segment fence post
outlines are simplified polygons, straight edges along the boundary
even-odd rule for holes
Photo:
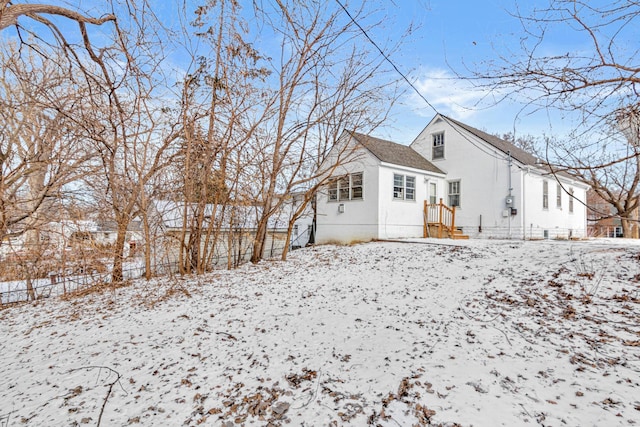
[[[454,206],[452,206],[451,221],[451,233],[452,237],[455,229],[455,217],[456,207]]]
[[[442,198],[440,198],[439,209],[439,216],[438,220],[439,220],[438,234],[438,238],[441,239],[442,238],[443,220],[443,209],[444,207]]]
[[[428,234],[427,235],[427,231],[428,223],[427,225],[428,219],[428,210],[427,212],[428,207],[427,200],[424,200],[423,215],[423,238],[426,238]]]

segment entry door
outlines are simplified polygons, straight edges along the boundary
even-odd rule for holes
[[[430,182],[429,185],[429,204],[436,204],[437,202],[437,184],[434,182]]]

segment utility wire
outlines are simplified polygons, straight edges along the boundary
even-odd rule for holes
[[[435,113],[443,117],[459,135],[469,142],[481,151],[490,156],[499,160],[505,160],[505,156],[497,156],[493,153],[478,145],[465,134],[459,130],[457,126],[451,123],[448,117],[439,112],[437,108],[433,105],[427,99],[408,78],[389,57],[369,35],[365,29],[359,24],[340,0],[336,0],[336,2],[342,9],[354,25],[356,25],[367,39],[377,50],[382,56],[414,91]]]
[[[365,30],[354,18],[340,0],[336,0],[336,1],[350,19],[352,23],[356,25],[367,39],[378,51],[382,56],[394,69],[406,82],[416,93],[420,98],[424,100],[426,104],[438,114],[440,113],[438,111],[427,99],[414,85],[408,78],[395,64],[385,53],[378,45],[368,34]]]
[[[349,18],[353,24],[357,26],[370,43],[375,47],[382,56],[404,80],[423,101],[437,114],[444,118],[456,132],[466,140],[483,152],[491,157],[501,160],[505,160],[504,156],[498,156],[482,147],[477,144],[459,129],[456,123],[452,123],[452,120],[438,111],[436,107],[430,103],[426,97],[422,94],[408,78],[369,35],[363,27],[359,24],[340,0],[335,0]],[[561,186],[565,193],[588,209],[600,214],[602,213],[590,207],[583,201],[573,196],[571,192],[567,191],[564,185],[560,180],[548,160],[546,164],[550,166],[550,173]],[[522,170],[524,168],[515,163],[515,166]],[[607,217],[615,217],[620,218],[622,217],[610,215]]]

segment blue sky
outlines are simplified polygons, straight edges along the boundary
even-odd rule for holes
[[[456,73],[469,75],[469,70],[482,69],[483,61],[518,52],[520,39],[523,34],[520,22],[510,14],[516,7],[527,8],[548,4],[548,0],[483,0],[374,0],[372,12],[369,18],[372,22],[379,20],[383,25],[369,35],[383,46],[398,41],[408,26],[413,26],[414,30],[400,49],[392,53],[391,58],[438,111],[491,133],[513,132],[536,135],[566,133],[571,126],[570,119],[553,111],[539,111],[533,114],[520,103],[511,101],[495,104],[491,101],[494,94],[475,90],[470,83],[456,78]],[[393,111],[386,125],[374,131],[374,135],[407,144],[424,128],[435,113],[419,96],[408,90]],[[551,34],[544,48],[551,52],[569,51],[584,48],[584,42],[577,39],[575,32],[561,29]],[[155,12],[170,26],[177,24],[175,9],[183,0],[150,0]],[[80,9],[96,16],[106,13],[105,2],[96,0],[51,0],[54,3]],[[186,0],[186,4],[192,7],[205,1]],[[63,24],[76,31],[76,25]],[[250,0],[243,0],[247,5],[250,10]],[[363,35],[362,43],[368,43]]]
[[[469,75],[471,70],[483,68],[483,62],[511,52],[518,52],[520,39],[523,34],[521,23],[509,14],[515,11],[516,3],[510,0],[463,1],[457,0],[418,0],[403,2],[389,2],[388,12],[400,21],[399,28],[413,21],[419,26],[413,37],[415,41],[403,47],[401,51],[394,54],[392,58],[421,92],[439,112],[492,133],[515,132],[519,134],[562,134],[568,131],[558,113],[542,111],[534,113],[522,103],[507,101],[494,103],[494,94],[474,89],[471,83],[457,79],[456,74]],[[409,143],[434,115],[434,111],[415,93],[408,92],[394,112],[390,126],[378,130],[381,136],[403,143]],[[568,32],[553,37],[548,44],[550,49],[576,48],[575,35]],[[529,1],[525,6],[544,5],[546,1]]]

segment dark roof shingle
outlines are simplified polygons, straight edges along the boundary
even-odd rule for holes
[[[471,133],[502,152],[506,154],[510,153],[511,157],[525,165],[534,166],[539,166],[539,160],[533,155],[509,142],[497,137],[453,119],[446,116],[441,116],[446,120],[453,123]]]
[[[376,157],[381,161],[388,163],[399,165],[441,174],[445,173],[438,168],[410,147],[389,141],[377,138],[351,131],[349,134],[372,153]]]

